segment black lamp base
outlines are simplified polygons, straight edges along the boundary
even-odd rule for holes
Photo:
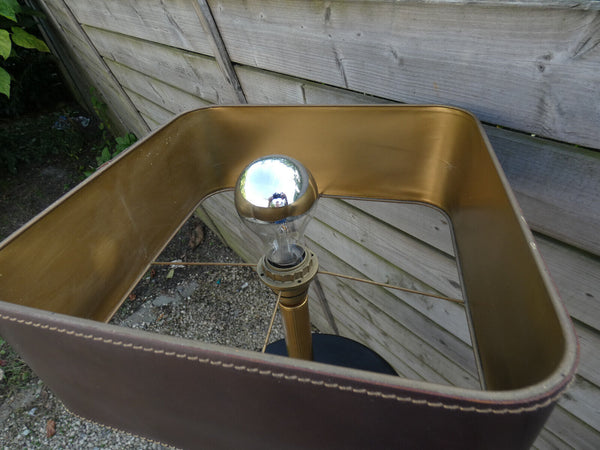
[[[312,334],[313,356],[313,361],[339,366],[370,371],[384,374],[397,375],[394,369],[380,356],[372,350],[362,344],[347,338],[335,335],[323,334]],[[266,353],[278,355],[287,356],[287,351],[285,340],[281,339],[270,344],[266,348]]]

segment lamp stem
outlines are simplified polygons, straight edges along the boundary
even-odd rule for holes
[[[301,301],[291,306],[285,305],[286,299],[282,293],[279,306],[285,329],[285,335],[286,345],[289,357],[308,360],[312,360],[312,341],[308,302],[308,286],[301,298],[297,296],[295,298]]]
[[[282,268],[273,265],[263,256],[257,266],[257,271],[261,280],[279,296],[279,306],[285,329],[285,338],[288,356],[308,360],[312,360],[312,341],[308,302],[308,292],[310,283],[318,271],[318,261],[316,255],[308,249],[304,249],[304,259],[294,267]]]

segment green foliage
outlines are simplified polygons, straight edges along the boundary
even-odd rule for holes
[[[19,27],[11,27],[12,35],[11,37],[13,42],[17,45],[24,48],[35,49],[39,51],[45,52],[49,52],[47,45],[43,41]]]
[[[3,94],[9,97],[10,91],[10,84],[11,80],[10,75],[6,70],[1,67],[0,68],[0,94]]]
[[[12,47],[12,43],[10,37],[9,31],[0,28],[0,55],[6,60],[10,55]]]
[[[128,133],[124,136],[118,137],[115,138],[114,142],[109,142],[109,146],[103,147],[100,153],[100,156],[96,157],[97,164],[100,166],[109,161],[137,141],[136,136],[132,133]]]
[[[9,397],[12,393],[26,384],[32,376],[32,372],[26,364],[22,361],[18,355],[8,344],[5,340],[0,337],[0,399]]]
[[[99,167],[106,163],[137,141],[137,137],[132,133],[128,133],[124,136],[119,136],[111,140],[112,133],[106,105],[98,96],[96,89],[92,87],[90,90],[91,97],[90,97],[93,108],[97,116],[100,120],[99,128],[102,133],[102,138],[104,145],[100,152],[99,156],[96,157],[97,167]],[[96,168],[84,172],[85,176],[89,176],[95,172]]]
[[[49,52],[47,45],[40,39],[27,30],[33,28],[35,24],[31,19],[39,14],[37,11],[24,7],[15,0],[0,0],[0,56],[5,60],[19,56],[12,44],[27,49],[33,49],[42,52]],[[0,68],[0,93],[10,98],[11,77],[5,66]]]
[[[18,21],[17,20],[16,14],[21,11],[21,7],[17,0],[2,0],[0,3],[0,15],[14,22]]]
[[[95,96],[94,102],[98,120],[94,119],[87,125],[82,125],[80,112],[72,106],[64,105],[57,108],[52,112],[32,113],[9,120],[0,120],[0,180],[10,174],[15,174],[20,167],[26,164],[51,164],[52,160],[68,158],[78,162],[82,175],[89,176],[99,166],[113,158],[127,148],[137,140],[135,135],[130,133],[114,138],[110,130],[106,105]],[[34,70],[34,73],[42,73],[47,79],[49,71]],[[48,86],[48,80],[41,78],[40,82]],[[59,99],[61,105],[63,99]],[[0,111],[2,106],[0,101]]]
[[[99,126],[103,133],[103,136],[106,140],[107,134],[110,129],[110,123],[107,110],[107,105],[99,98],[99,94],[95,87],[90,87],[90,98],[94,111],[96,115],[100,120],[100,124]]]
[[[113,153],[113,157],[130,147],[134,143],[137,141],[137,137],[132,133],[127,133],[126,136],[118,137],[114,140],[116,141],[115,152]]]

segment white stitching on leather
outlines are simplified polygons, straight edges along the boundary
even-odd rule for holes
[[[395,394],[387,394],[377,391],[371,391],[364,388],[359,388],[307,378],[300,378],[296,375],[289,375],[282,372],[278,372],[228,363],[219,360],[201,359],[197,356],[154,348],[141,346],[92,335],[56,327],[50,327],[46,324],[32,322],[5,315],[0,315],[0,319],[57,332],[89,340],[100,341],[106,344],[127,348],[136,351],[150,352],[169,357],[173,356],[177,358],[215,366],[220,366],[226,369],[232,369],[249,373],[256,373],[260,375],[302,383],[309,383],[313,385],[343,391],[349,391],[355,394],[368,396],[418,405],[425,405],[432,408],[441,408],[449,410],[459,410],[463,412],[472,412],[482,414],[519,414],[525,412],[532,412],[546,407],[557,400],[574,380],[574,376],[569,384],[556,394],[542,402],[525,407],[496,409],[492,408],[478,408],[474,406],[467,407],[458,405],[399,396]]]

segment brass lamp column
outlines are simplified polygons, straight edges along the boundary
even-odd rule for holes
[[[279,306],[285,327],[288,356],[303,359],[312,359],[312,343],[308,304],[308,290],[310,282],[318,272],[318,260],[314,254],[300,243],[303,234],[310,217],[309,213],[317,201],[318,192],[315,180],[305,167],[297,161],[284,155],[272,155],[255,160],[243,170],[236,185],[235,194],[235,202],[238,213],[252,231],[260,237],[265,247],[265,253],[257,265],[257,270],[261,280],[279,296]]]
[[[286,345],[288,352],[288,356],[303,359],[312,359],[312,342],[308,303],[308,287],[318,270],[318,261],[316,255],[305,248],[305,258],[298,264],[290,268],[280,268],[272,265],[267,258],[263,256],[258,263],[257,270],[261,280],[279,296],[279,306],[286,332]]]

